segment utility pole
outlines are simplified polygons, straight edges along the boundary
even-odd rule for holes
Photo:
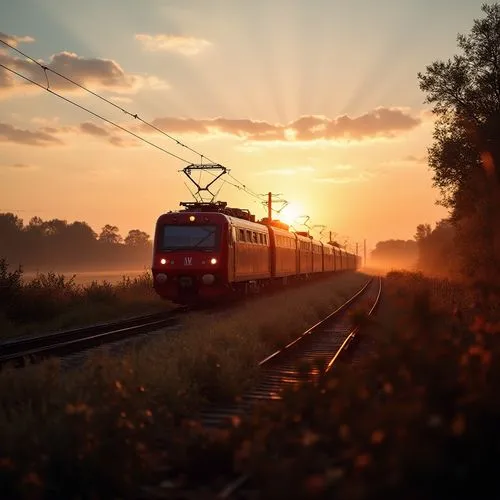
[[[366,268],[366,239],[364,239],[364,265]]]
[[[272,192],[268,192],[268,200],[267,204],[268,208],[268,223],[271,224],[272,220]]]
[[[356,242],[356,256],[358,256],[358,242]]]

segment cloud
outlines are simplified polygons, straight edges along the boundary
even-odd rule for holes
[[[15,164],[4,165],[0,167],[1,168],[7,168],[20,171],[33,170],[37,168],[35,165],[28,164],[22,163],[13,163]]]
[[[203,119],[189,119],[168,117],[155,119],[153,124],[166,132],[182,134],[214,135],[223,134],[239,137],[248,141],[263,142],[300,143],[323,140],[330,141],[360,141],[377,138],[392,138],[411,130],[420,125],[422,119],[410,115],[406,110],[398,108],[378,108],[357,117],[342,116],[335,118],[330,118],[323,116],[304,116],[292,122],[286,124],[272,123],[247,119],[229,119],[225,118]],[[149,128],[141,125],[141,130],[150,132]]]
[[[393,159],[385,161],[379,166],[382,171],[386,171],[395,167],[420,167],[428,165],[428,155],[417,156],[411,154],[398,159]]]
[[[51,69],[84,86],[90,87],[93,91],[104,90],[125,93],[132,93],[144,87],[157,88],[167,88],[166,83],[155,77],[131,74],[126,73],[116,61],[107,59],[81,57],[74,53],[64,51],[51,56],[48,62],[38,59],[39,63]],[[13,56],[6,51],[0,49],[0,63],[24,75],[40,85],[47,88],[47,78],[52,91],[63,91],[82,92],[77,86],[49,71],[45,72],[38,64],[23,58]],[[41,89],[0,67],[0,96],[13,94],[17,92],[40,92]]]
[[[50,146],[63,144],[63,142],[58,138],[47,128],[36,131],[32,131],[20,129],[8,124],[0,123],[0,142],[16,143],[19,144],[37,146]]]
[[[143,34],[136,34],[135,39],[139,41],[147,51],[166,51],[178,53],[189,56],[196,55],[211,45],[209,41],[199,38],[174,35],[160,34],[155,35]]]
[[[46,125],[41,127],[34,131],[20,129],[5,123],[0,123],[0,142],[7,142],[32,146],[40,146],[45,147],[62,145],[67,143],[61,137],[70,138],[72,142],[77,138],[81,138],[82,134],[96,140],[102,140],[116,147],[128,147],[137,146],[142,144],[137,140],[120,133],[115,134],[113,128],[106,126],[102,126],[89,122],[85,122],[75,126],[68,126]]]
[[[107,130],[92,123],[87,122],[85,123],[80,124],[80,130],[85,133],[91,135],[99,137],[108,137],[111,135],[110,134]]]
[[[5,33],[1,32],[0,33],[0,39],[13,46],[16,47],[21,43],[30,43],[35,41],[35,39],[29,36],[23,36],[9,35]]]
[[[403,162],[408,163],[426,164],[428,160],[428,156],[427,155],[419,156],[412,155],[408,155],[403,158]]]

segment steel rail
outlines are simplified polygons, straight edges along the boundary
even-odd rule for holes
[[[0,366],[10,363],[18,365],[23,365],[27,359],[34,361],[51,356],[66,354],[80,351],[109,342],[173,324],[177,315],[185,308],[179,308],[167,313],[158,313],[134,317],[123,320],[97,324],[70,330],[23,338],[18,340],[8,341],[0,344]]]
[[[372,282],[371,279],[365,286],[350,299],[339,308],[305,332],[299,337],[289,344],[283,349],[262,361],[267,363],[270,359],[275,358],[292,346],[310,334],[321,329],[326,323],[335,318],[365,292],[367,288]],[[236,479],[227,483],[221,491],[217,494],[216,498],[225,499],[229,498],[240,490],[248,481],[251,477],[251,473],[244,473],[239,475]],[[360,330],[361,326],[356,326],[351,329],[346,337],[339,347],[334,352],[324,370],[323,373],[329,372],[338,358],[345,350]],[[380,277],[378,279],[378,290],[374,301],[367,315],[372,316],[379,304],[382,290],[382,281]]]

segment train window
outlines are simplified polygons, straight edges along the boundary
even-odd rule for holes
[[[261,233],[259,233],[259,242],[260,244],[264,244],[263,238],[263,234]]]
[[[189,249],[193,248],[208,249],[217,247],[219,238],[219,232],[216,225],[169,225],[167,224],[163,226],[163,232],[161,244],[161,249],[166,250]]]
[[[239,229],[238,237],[239,241],[245,241],[245,231],[243,229]]]
[[[246,231],[246,241],[248,242],[252,242],[252,235],[251,231],[247,230]]]
[[[267,247],[268,242],[267,241],[267,236],[265,233],[263,237],[264,239],[264,243]]]
[[[253,242],[257,244],[258,242],[258,240],[257,233],[253,232],[252,231],[253,241]]]

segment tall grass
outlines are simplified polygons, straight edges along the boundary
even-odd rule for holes
[[[0,259],[0,311],[0,337],[10,337],[34,332],[39,333],[77,326],[129,316],[163,310],[172,306],[160,300],[153,290],[151,273],[145,272],[136,278],[124,277],[118,283],[112,284],[105,281],[101,283],[94,281],[87,285],[80,285],[75,282],[75,276],[70,277],[54,273],[40,273],[27,282],[22,279],[22,269],[9,271],[6,260]]]
[[[342,302],[343,296],[353,294],[367,278],[361,275],[347,274],[239,305],[229,311],[200,313],[188,319],[180,332],[158,337],[142,347],[131,348],[116,358],[101,354],[92,356],[79,371],[62,373],[56,361],[18,371],[3,371],[0,375],[0,486],[7,498],[31,494],[59,498],[137,498],[139,485],[154,481],[165,465],[182,462],[202,463],[206,456],[197,451],[206,442],[197,435],[196,412],[206,401],[229,401],[252,383],[258,361]]]

